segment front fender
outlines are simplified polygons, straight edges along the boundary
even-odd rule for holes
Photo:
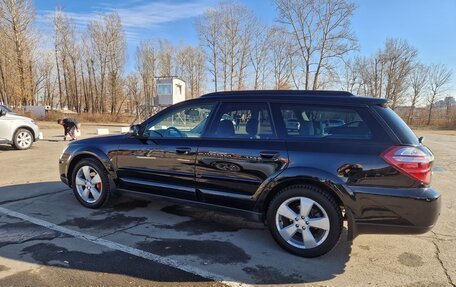
[[[69,172],[76,162],[78,158],[89,156],[93,157],[100,161],[108,172],[111,177],[115,179],[117,177],[115,172],[116,168],[115,162],[114,158],[109,157],[105,152],[98,148],[93,146],[89,147],[85,146],[80,146],[82,147],[77,147],[71,151],[70,157],[68,159],[66,174],[68,175]]]

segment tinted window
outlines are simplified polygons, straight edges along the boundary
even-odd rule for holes
[[[266,104],[258,103],[224,103],[221,107],[214,120],[212,131],[209,137],[224,138],[235,138],[258,139],[268,139],[274,136],[271,120],[268,108]]]
[[[146,137],[152,138],[157,137],[200,137],[204,131],[207,123],[207,119],[215,104],[205,104],[203,105],[193,105],[172,110],[164,114],[157,119],[148,124],[143,135]]]
[[[285,127],[287,136],[293,138],[318,138],[341,139],[368,139],[372,138],[372,133],[367,124],[357,111],[353,108],[326,107],[300,104],[292,104],[287,105],[280,105],[280,114]]]
[[[409,144],[418,145],[419,143],[417,136],[414,133],[402,119],[391,109],[387,107],[374,106],[374,108],[386,122],[397,136],[403,144]]]

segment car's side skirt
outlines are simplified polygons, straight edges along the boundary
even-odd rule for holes
[[[263,221],[263,217],[262,213],[251,211],[239,209],[217,205],[196,201],[189,200],[178,198],[164,196],[155,194],[147,193],[140,192],[126,189],[118,188],[116,192],[123,195],[144,199],[149,200],[154,199],[160,201],[169,202],[181,205],[198,207],[203,208],[229,213],[256,221]]]

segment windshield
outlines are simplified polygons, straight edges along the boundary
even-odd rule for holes
[[[10,113],[13,111],[11,110],[7,107],[3,105],[0,105],[0,109],[4,111],[5,112]]]
[[[201,136],[207,123],[207,118],[215,104],[204,104],[202,105],[192,105],[177,109],[173,109],[148,125],[144,133],[144,137],[188,137],[193,138]]]

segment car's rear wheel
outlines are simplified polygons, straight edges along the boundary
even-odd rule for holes
[[[284,189],[273,198],[269,206],[267,216],[267,220],[269,228],[274,238],[278,243],[282,247],[293,254],[305,257],[315,257],[323,255],[333,249],[338,243],[343,226],[343,221],[340,209],[337,203],[331,195],[316,187],[311,185],[295,185]]]
[[[13,142],[13,147],[18,150],[24,150],[28,149],[32,146],[33,142],[33,136],[31,132],[29,130],[25,129],[18,129],[14,135]]]
[[[107,172],[100,162],[94,159],[88,158],[80,161],[74,167],[72,175],[72,186],[74,194],[80,203],[85,206],[91,208],[99,208],[109,201],[111,193],[111,189]]]

